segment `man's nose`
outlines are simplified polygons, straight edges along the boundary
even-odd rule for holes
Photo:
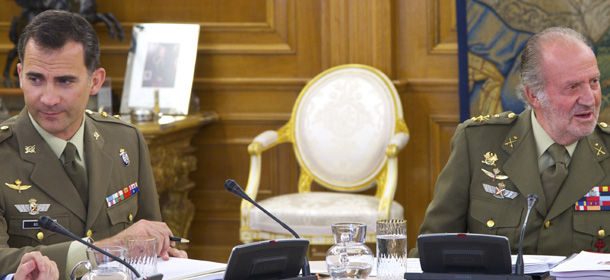
[[[592,88],[587,86],[579,98],[578,103],[581,105],[589,106],[593,106],[596,104],[596,100],[598,95],[602,95],[599,89]]]
[[[52,83],[49,83],[43,90],[42,94],[41,95],[41,101],[44,105],[49,106],[53,106],[59,103],[60,98],[55,87]]]

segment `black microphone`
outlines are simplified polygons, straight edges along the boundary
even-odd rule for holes
[[[132,266],[128,263],[121,259],[88,242],[83,240],[67,230],[62,226],[58,223],[47,216],[42,216],[38,218],[38,223],[41,228],[67,236],[75,240],[80,242],[85,245],[117,261],[125,266],[131,270],[135,275],[138,279],[162,279],[162,274],[156,274],[145,277],[142,277],[138,271]]]
[[[524,234],[530,213],[533,207],[537,204],[538,200],[537,195],[533,194],[529,194],[527,197],[527,202],[528,208],[521,232],[520,237],[519,243],[518,254],[515,266],[515,275],[524,275],[524,271],[523,250],[523,244]]]
[[[243,199],[247,200],[279,224],[297,238],[301,237],[292,229],[287,225],[274,216],[248,196],[238,184],[232,179],[227,179],[224,185],[226,190]],[[310,269],[308,260],[305,255],[305,262],[302,269],[303,276],[310,276]]]

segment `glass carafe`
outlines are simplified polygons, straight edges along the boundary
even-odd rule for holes
[[[326,259],[327,269],[333,280],[354,279],[367,279],[374,265],[374,257],[370,248],[365,245],[366,231],[366,227],[365,223],[346,222],[333,223],[331,227],[334,238],[334,245],[327,251]]]
[[[125,267],[121,264],[113,259],[91,248],[87,248],[86,251],[88,260],[79,262],[72,271],[70,278],[71,280],[78,278],[84,270],[85,272],[81,279],[82,280],[131,280],[131,278],[125,271]],[[126,249],[119,246],[105,246],[107,247],[100,247],[105,251],[124,260],[125,259]]]

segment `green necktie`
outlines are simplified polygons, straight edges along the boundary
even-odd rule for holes
[[[76,159],[77,151],[75,145],[68,141],[63,153],[64,157],[64,168],[69,177],[75,186],[86,208],[88,204],[88,190],[87,175],[84,167],[77,163]]]
[[[550,166],[542,172],[541,179],[544,193],[547,203],[547,209],[549,209],[553,203],[564,181],[568,174],[568,170],[566,164],[566,155],[567,151],[564,146],[554,143],[547,150],[553,160],[555,164]]]

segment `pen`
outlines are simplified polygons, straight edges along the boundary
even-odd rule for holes
[[[184,238],[178,237],[170,236],[170,241],[172,241],[180,243],[188,243],[191,241],[189,240]]]

